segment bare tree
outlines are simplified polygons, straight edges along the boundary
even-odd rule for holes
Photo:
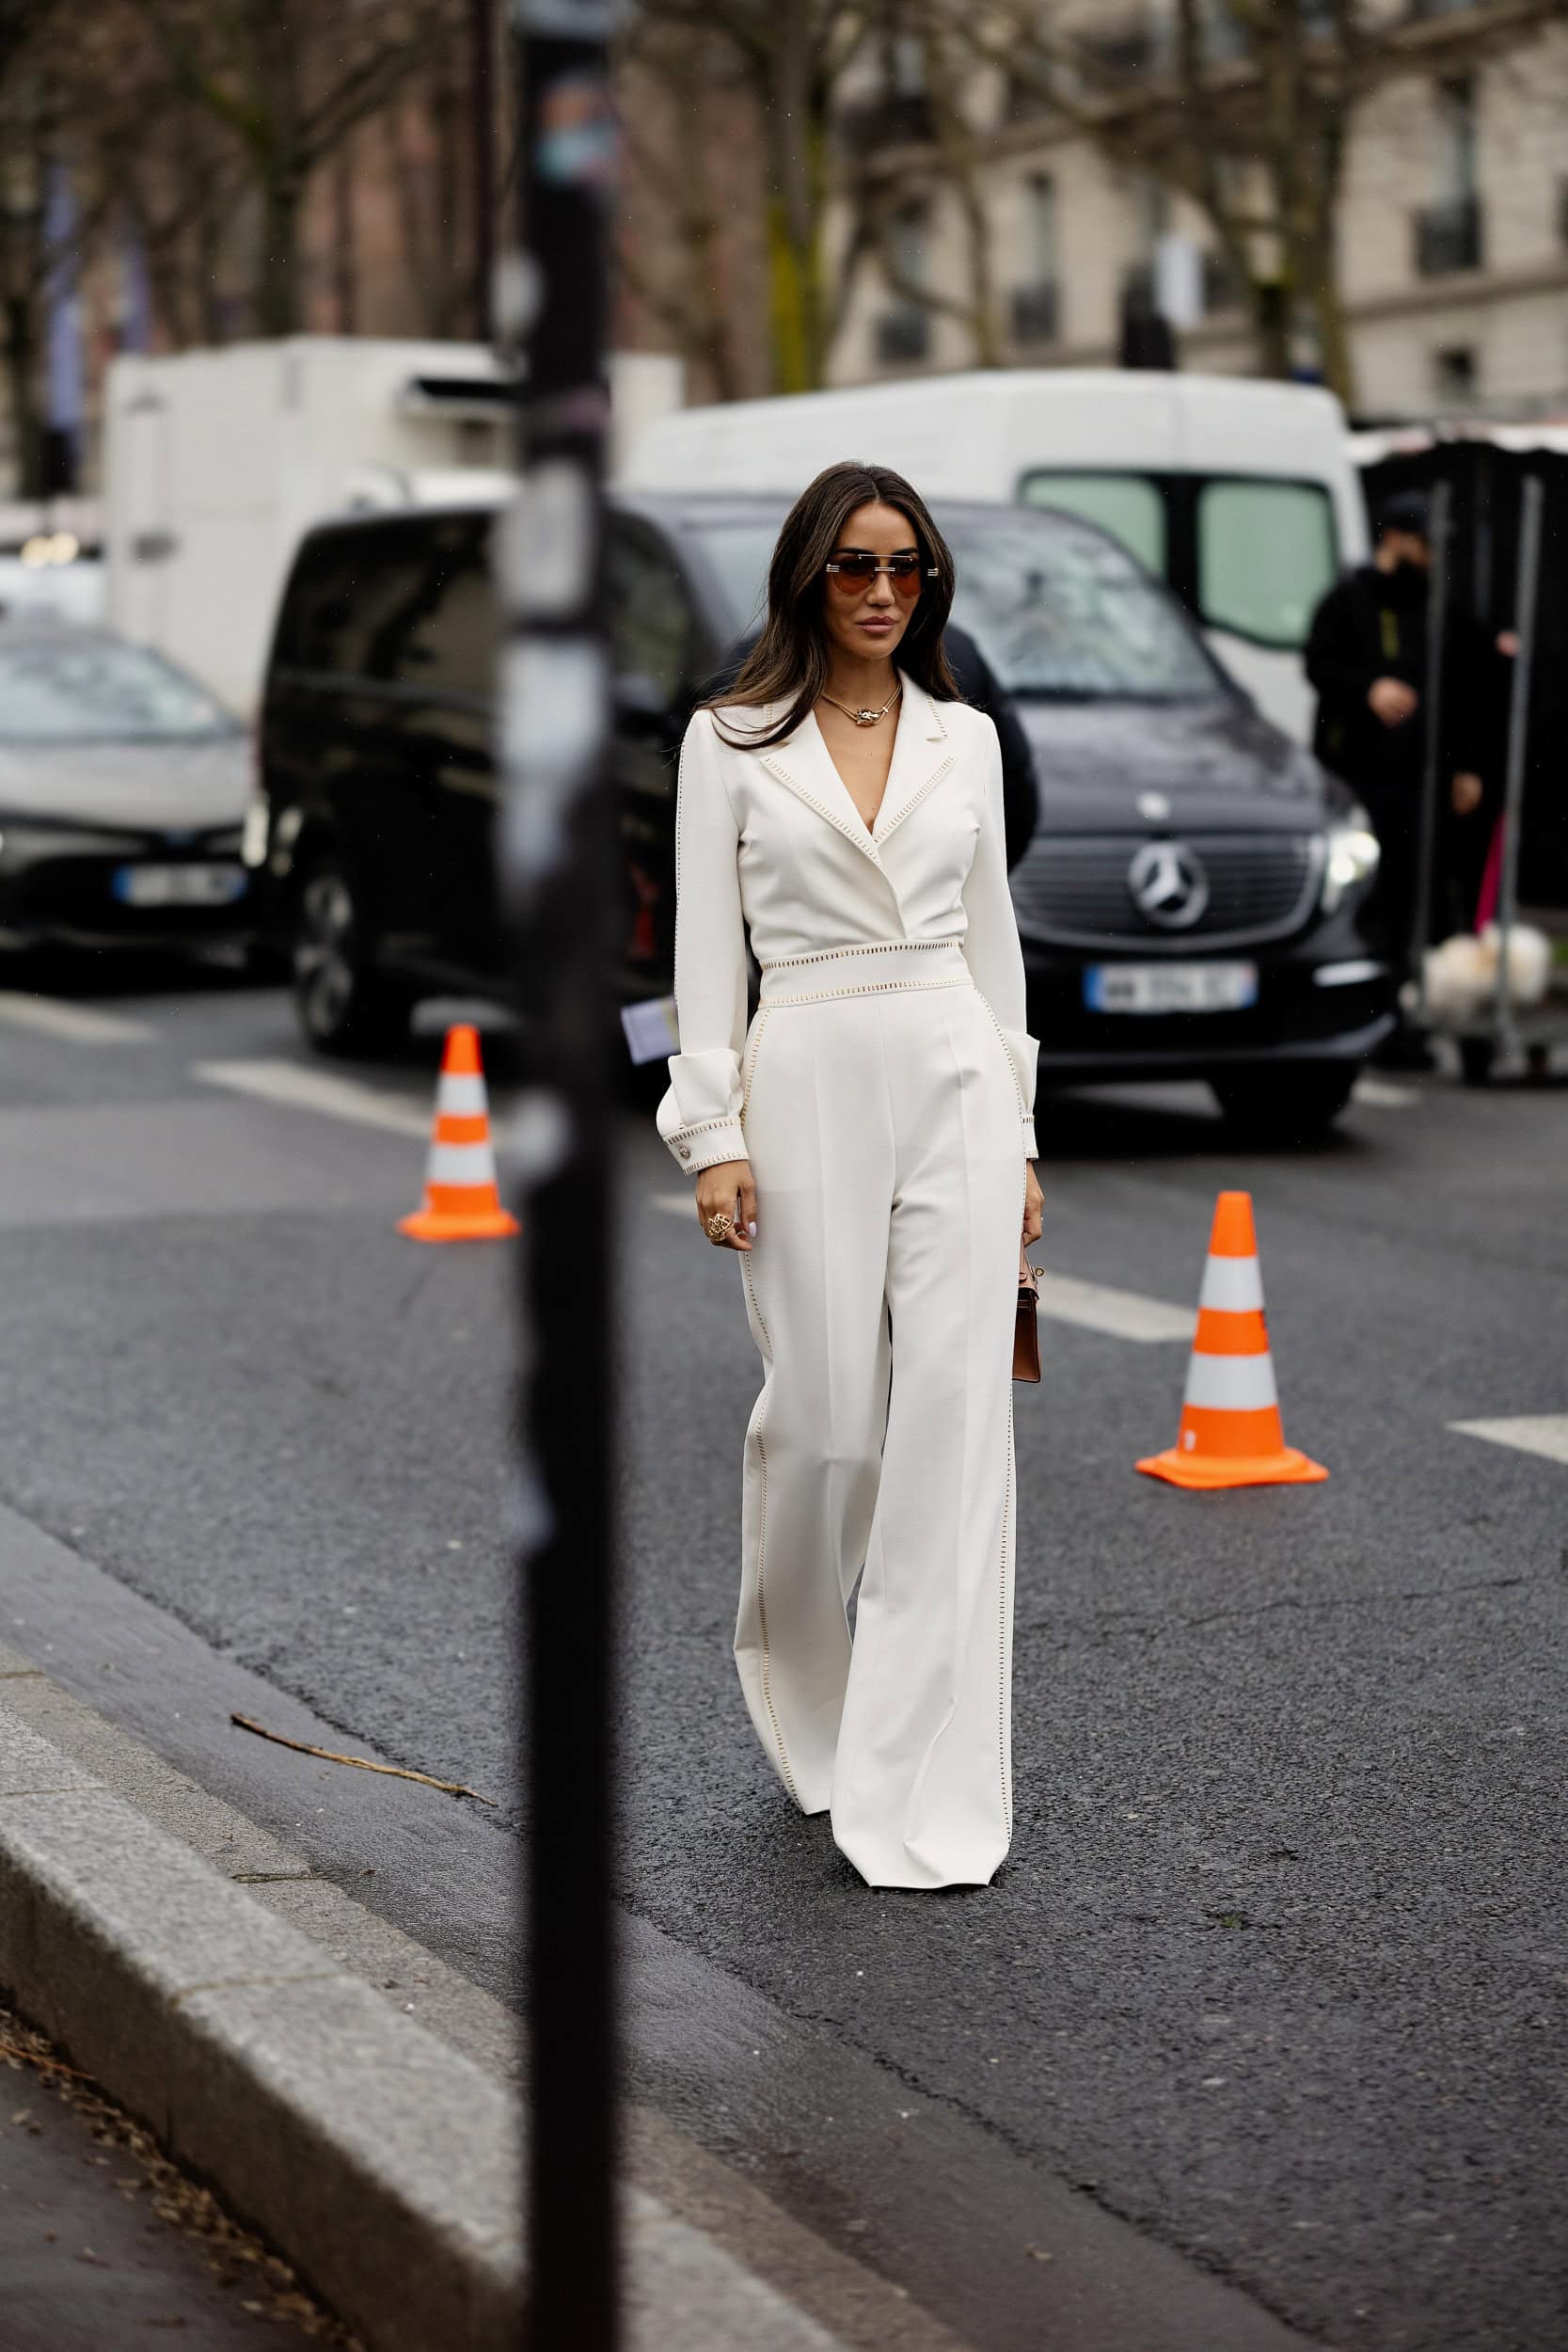
[[[175,94],[220,126],[230,138],[256,204],[259,224],[254,306],[259,331],[273,336],[295,330],[301,315],[300,217],[306,192],[315,173],[357,126],[388,106],[420,68],[430,69],[446,42],[462,39],[461,23],[449,0],[370,0],[354,9],[299,14],[268,0],[127,0],[150,27]]]
[[[831,187],[834,114],[845,73],[882,12],[874,0],[646,0],[630,23],[622,56],[633,61],[649,57],[651,42],[686,42],[696,71],[721,51],[737,72],[757,120],[763,165],[762,206],[773,377],[779,390],[802,389],[819,383],[846,293],[844,272],[831,283],[823,232]],[[686,230],[705,236],[700,206]],[[657,70],[669,72],[669,48]]]
[[[1358,106],[1380,87],[1414,72],[1456,72],[1563,13],[1563,0],[1493,0],[1429,16],[1397,13],[1370,0],[1171,0],[1170,39],[1163,55],[1075,0],[995,0],[978,12],[958,0],[922,0],[942,8],[973,59],[991,66],[1047,119],[1077,131],[1115,164],[1145,173],[1199,207],[1249,310],[1260,367],[1266,373],[1290,373],[1297,330],[1311,332],[1323,377],[1348,403],[1354,393],[1338,263],[1336,228],[1347,141]]]
[[[873,257],[881,279],[902,303],[958,320],[969,335],[975,365],[998,366],[1005,358],[992,261],[992,228],[983,183],[988,143],[972,112],[974,72],[968,36],[951,0],[890,0],[872,45],[877,75],[876,91],[842,117],[840,191],[847,213],[843,293],[847,297],[857,263]],[[965,254],[962,272],[952,286],[911,272],[898,244],[897,223],[911,207],[924,210],[942,196],[952,200]]]
[[[119,103],[112,80],[104,78],[103,30],[90,0],[0,0],[0,328],[19,492],[37,496],[43,482],[43,437],[40,380],[48,287],[54,274],[78,264],[101,231],[112,203],[112,185],[94,167],[93,134]],[[70,217],[51,220],[50,194],[60,173],[70,173]]]

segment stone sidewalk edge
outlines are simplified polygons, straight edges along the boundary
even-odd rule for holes
[[[510,2352],[518,2341],[525,2283],[521,2238],[524,2119],[516,2094],[384,1997],[126,1802],[103,1777],[28,1728],[5,1703],[0,1675],[0,1984],[19,2008],[283,2252],[325,2300],[379,2352]],[[629,2340],[636,2352],[695,2352],[744,2343],[755,2352],[842,2352],[838,2340],[641,2189],[626,2190]],[[39,1669],[17,1658],[10,1667],[31,1679]]]

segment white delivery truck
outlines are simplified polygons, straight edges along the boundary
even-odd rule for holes
[[[135,643],[154,647],[191,671],[238,714],[250,715],[260,684],[277,596],[302,531],[345,504],[413,500],[429,474],[449,501],[466,481],[494,496],[497,470],[510,463],[511,421],[505,376],[491,350],[479,344],[303,336],[162,356],[122,355],[112,363],[107,382],[104,490],[108,625]]]
[[[1269,381],[1144,371],[1019,369],[968,373],[681,410],[656,420],[631,446],[621,478],[628,489],[768,491],[795,495],[820,467],[848,456],[878,461],[905,473],[925,496],[1047,505],[1082,514],[1114,532],[1195,612],[1216,654],[1273,721],[1302,741],[1309,735],[1312,701],[1300,659],[1315,604],[1342,569],[1367,557],[1366,511],[1338,402],[1323,389]]]

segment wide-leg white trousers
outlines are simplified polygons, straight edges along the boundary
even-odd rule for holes
[[[834,1841],[871,1884],[917,1887],[988,1882],[1006,1854],[1010,1836],[1010,1679],[1013,1523],[1011,1343],[1025,1178],[1019,1092],[1000,1029],[956,942],[832,950],[767,966],[743,1059],[745,1136],[758,1187],[758,1237],[741,1262],[749,1318],[766,1375],[747,1432],[743,1478],[743,1575],[735,1652],[756,1732],[790,1794],[808,1814],[831,1809]],[[860,1576],[852,1643],[847,1605]]]

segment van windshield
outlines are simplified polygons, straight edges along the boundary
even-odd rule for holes
[[[1100,532],[1075,527],[1069,519],[999,507],[993,515],[944,514],[939,506],[934,515],[952,549],[958,577],[952,619],[975,639],[1004,687],[1017,695],[1054,699],[1168,701],[1215,697],[1225,691],[1220,676],[1168,593]],[[695,532],[716,573],[736,634],[752,634],[764,615],[766,573],[782,514],[776,520],[699,520]]]

